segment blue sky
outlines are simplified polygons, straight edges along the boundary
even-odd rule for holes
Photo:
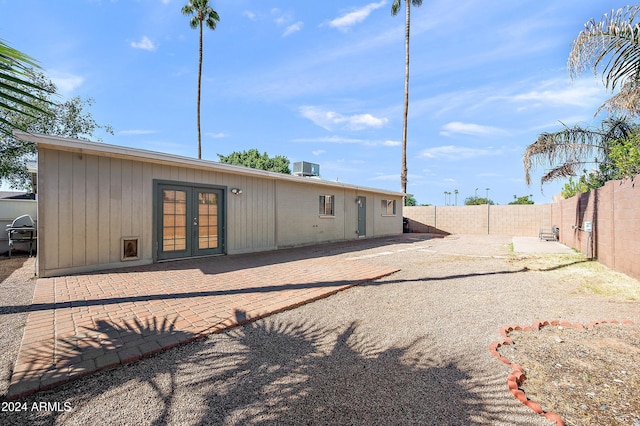
[[[333,1],[211,0],[221,19],[215,31],[205,30],[201,115],[203,159],[217,160],[217,155],[255,148],[270,155],[285,155],[292,161],[318,162],[323,179],[399,191],[404,87],[404,15],[390,16],[391,0],[351,0]],[[596,0],[475,1],[425,0],[422,7],[412,9],[410,104],[408,134],[408,190],[420,203],[445,204],[444,192],[459,190],[458,205],[478,188],[478,197],[488,195],[496,204],[507,204],[516,195],[532,194],[536,203],[550,202],[563,183],[539,186],[540,170],[529,188],[525,185],[521,159],[524,148],[542,132],[559,130],[561,124],[599,125],[593,114],[608,96],[599,77],[589,72],[572,82],[565,69],[572,42],[590,18],[599,21],[604,13],[624,6],[628,2]],[[187,0],[0,0],[0,39],[37,59],[65,98],[77,95],[96,101],[90,110],[99,123],[113,125],[115,136],[100,134],[105,143],[197,157],[196,98],[198,63],[198,34],[179,11]]]

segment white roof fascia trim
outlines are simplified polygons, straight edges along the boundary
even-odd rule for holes
[[[202,169],[215,170],[235,174],[239,174],[295,182],[342,188],[346,188],[397,196],[401,197],[406,195],[400,192],[392,191],[318,179],[313,179],[245,167],[226,164],[208,160],[204,160],[153,151],[145,150],[98,142],[38,134],[27,133],[19,131],[14,131],[14,136],[20,140],[35,143],[46,148],[68,150],[87,153],[108,154],[113,156],[134,158],[140,161],[147,162],[178,164]]]

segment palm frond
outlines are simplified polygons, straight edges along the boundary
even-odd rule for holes
[[[6,112],[35,118],[35,114],[49,115],[51,112],[41,107],[42,104],[55,105],[44,94],[48,91],[43,87],[28,80],[33,74],[33,68],[39,68],[35,60],[23,53],[10,47],[0,40],[0,110]],[[0,133],[10,136],[12,129],[26,130],[20,124],[11,119],[4,118],[0,122]]]
[[[600,22],[591,20],[586,23],[584,29],[575,40],[568,61],[568,69],[571,77],[575,78],[590,67],[596,75],[601,67],[603,82],[607,88],[613,90],[618,86],[640,75],[640,23],[635,22],[637,15],[640,11],[640,6],[627,6],[616,11],[612,10],[609,17],[605,14]]]
[[[559,178],[573,175],[577,164],[583,164],[593,162],[607,162],[609,144],[614,140],[624,137],[632,132],[632,125],[624,118],[612,118],[603,121],[601,129],[584,128],[577,126],[570,128],[563,124],[564,128],[557,132],[540,134],[535,142],[527,147],[523,155],[523,166],[527,185],[531,184],[531,171],[539,166],[552,168],[541,179],[542,183]]]
[[[562,179],[578,175],[581,170],[585,164],[584,162],[572,161],[553,168],[544,174],[541,178],[541,184],[542,184],[558,179]]]
[[[612,114],[623,115],[640,116],[640,81],[632,80],[624,83],[619,92],[606,101],[599,107],[594,116],[597,116],[601,111],[605,110]]]
[[[396,16],[398,13],[400,9],[401,4],[401,0],[393,0],[391,7],[391,12],[392,16]]]
[[[401,0],[394,0],[392,3],[391,8],[391,12],[392,16],[396,16],[398,13],[400,9],[401,5]],[[411,6],[415,7],[419,7],[423,5],[423,0],[410,0],[410,1]],[[409,0],[405,0],[405,1],[409,1]]]
[[[9,46],[2,40],[0,40],[0,69],[7,70],[11,70],[14,72],[19,72],[23,73],[29,70],[29,68],[39,68],[38,64],[33,58]]]

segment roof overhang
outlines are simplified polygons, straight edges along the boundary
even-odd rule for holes
[[[305,184],[359,190],[401,197],[407,195],[400,192],[386,190],[312,178],[303,177],[226,164],[208,160],[204,160],[164,153],[121,146],[104,143],[46,135],[14,131],[14,136],[19,140],[36,143],[38,147],[57,150],[74,152],[82,154],[103,156],[130,160],[134,159],[143,162],[186,167],[195,169],[208,170],[238,175],[259,177],[269,179],[287,181]]]

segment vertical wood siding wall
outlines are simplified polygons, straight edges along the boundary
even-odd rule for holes
[[[38,204],[41,253],[39,263],[40,275],[44,276],[69,272],[100,269],[100,267],[127,266],[152,262],[153,255],[153,180],[157,179],[199,184],[207,184],[241,188],[244,192],[239,197],[227,192],[227,253],[237,253],[275,249],[275,204],[272,180],[180,167],[46,149],[40,149],[39,154],[39,185]],[[140,237],[140,261],[121,262],[121,237]]]
[[[358,238],[356,196],[361,195],[367,196],[367,237],[402,233],[402,215],[401,198],[397,197],[397,216],[382,218],[380,204],[385,195],[346,188],[328,187],[307,182],[302,183],[141,161],[44,148],[39,148],[38,198],[39,240],[40,246],[39,273],[41,277],[152,263],[154,250],[153,231],[154,223],[153,180],[226,186],[226,253],[233,254],[270,250],[282,247]],[[122,237],[139,237],[139,260],[121,262],[121,241]],[[335,195],[335,218],[321,218],[318,213],[319,195]],[[230,192],[231,188],[242,188],[242,195],[235,195]]]

